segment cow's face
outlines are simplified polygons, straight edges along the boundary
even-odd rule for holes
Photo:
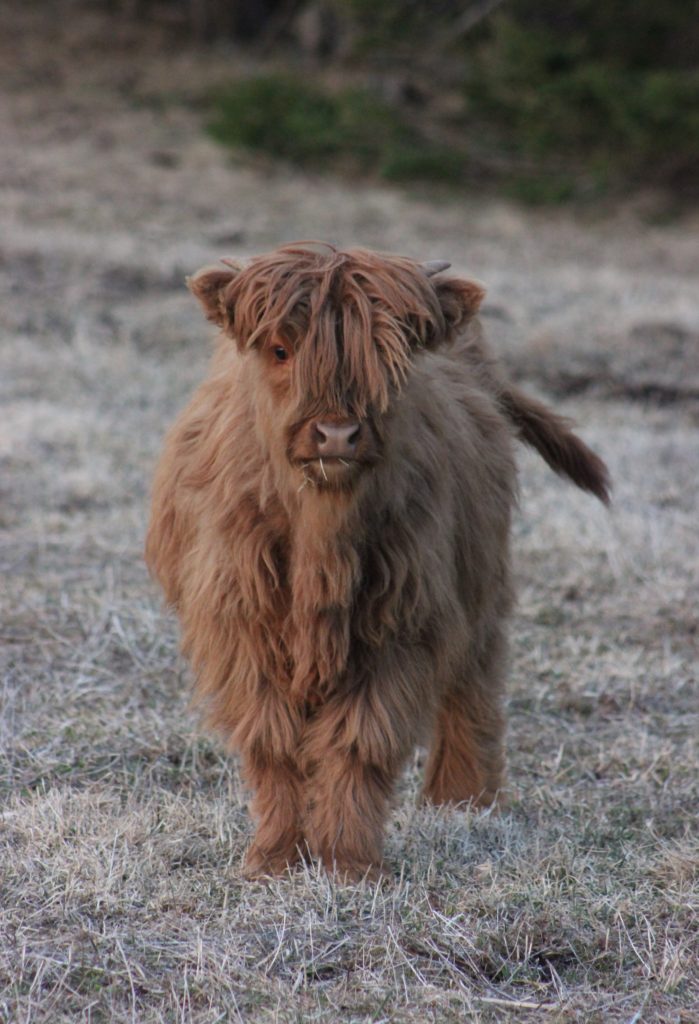
[[[256,425],[270,457],[295,472],[299,490],[309,485],[322,492],[348,488],[382,458],[392,405],[397,400],[417,350],[433,348],[449,338],[457,326],[476,312],[484,291],[470,281],[433,281],[430,275],[446,265],[423,265],[407,259],[359,250],[339,252],[329,247],[304,248],[300,243],[254,259],[245,267],[202,270],[189,283],[208,317],[233,338],[247,361],[247,375],[256,410]]]

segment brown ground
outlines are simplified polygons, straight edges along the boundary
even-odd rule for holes
[[[58,1024],[63,1021],[696,1021],[699,1006],[697,782],[699,395],[699,223],[689,217],[671,226],[649,226],[633,210],[575,220],[565,212],[531,213],[492,201],[433,198],[232,161],[202,134],[201,90],[243,67],[234,53],[171,52],[77,5],[57,5],[51,18],[13,2],[0,15],[2,222],[0,241],[0,594],[2,679],[0,725],[0,1020]],[[184,275],[222,254],[246,254],[309,236],[451,261],[488,284],[487,324],[513,371],[579,421],[582,434],[608,459],[616,485],[613,514],[559,482],[532,456],[522,454],[522,507],[515,531],[520,604],[514,621],[510,743],[511,809],[499,818],[415,810],[416,770],[409,772],[388,840],[393,884],[338,887],[312,869],[268,886],[240,882],[241,857],[250,829],[235,767],[197,727],[187,705],[186,672],[176,658],[176,632],[145,575],[141,553],[149,476],[164,428],[204,370],[209,333],[183,286]]]

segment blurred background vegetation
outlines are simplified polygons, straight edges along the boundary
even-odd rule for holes
[[[620,195],[649,187],[665,191],[680,203],[699,200],[699,2],[691,0],[615,0],[469,0],[268,0],[127,0],[141,17],[156,17],[166,7],[184,31],[204,41],[228,40],[261,57],[257,71],[234,79],[212,97],[208,128],[220,142],[292,161],[306,167],[405,181],[429,181],[465,188],[495,189],[535,203]]]

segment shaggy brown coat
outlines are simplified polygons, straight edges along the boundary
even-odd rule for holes
[[[183,648],[196,673],[196,690],[209,721],[241,755],[258,829],[245,862],[248,875],[278,873],[307,853],[354,877],[379,867],[389,799],[401,769],[416,743],[430,743],[423,794],[429,801],[489,805],[503,786],[503,686],[506,644],[504,629],[511,602],[508,538],[516,485],[512,432],[538,449],[553,468],[606,501],[608,486],[605,466],[558,417],[508,383],[486,349],[475,316],[484,292],[472,282],[429,275],[421,264],[401,257],[299,243],[239,265],[201,271],[189,283],[209,319],[223,328],[210,374],[169,433],[156,477],[147,547],[147,561],[182,621]],[[351,458],[321,458],[319,424],[357,424]]]

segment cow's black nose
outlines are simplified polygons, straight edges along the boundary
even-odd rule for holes
[[[355,455],[361,434],[361,424],[355,420],[346,420],[339,422],[332,422],[316,421],[314,425],[314,433],[317,452],[320,457],[351,458]]]

